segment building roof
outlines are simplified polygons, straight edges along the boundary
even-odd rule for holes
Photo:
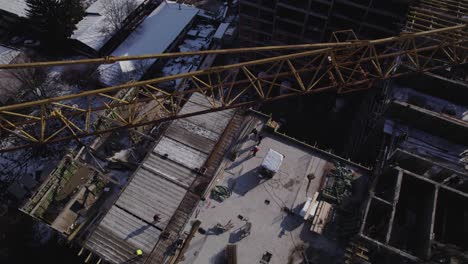
[[[221,134],[224,130],[230,120],[230,116],[232,115],[231,111],[227,111],[225,112],[221,112],[209,113],[205,115],[198,115],[190,117],[190,121],[200,127],[204,128],[204,129],[216,134]],[[180,112],[181,115],[200,111],[207,110],[205,97],[200,96],[196,96],[190,101],[185,104],[183,108]]]
[[[161,219],[152,225],[159,229],[164,229],[183,198],[186,191],[184,187],[179,186],[172,178],[166,177],[169,171],[163,169],[163,175],[158,174],[156,170],[148,170],[144,163],[142,168],[137,170],[132,180],[128,185],[117,201],[115,206],[124,209],[132,214],[137,216],[149,224],[153,222],[153,216],[158,213]],[[154,154],[150,154],[150,157],[154,157]]]
[[[15,98],[21,88],[22,84],[20,80],[13,75],[11,70],[0,70],[0,83],[2,88],[0,91],[0,102],[5,103],[12,98]],[[0,45],[0,64],[10,64],[13,60],[17,58],[21,58],[21,51],[16,50],[5,46]]]
[[[133,257],[134,250],[141,248],[145,253],[149,253],[156,244],[159,237],[176,211],[197,176],[195,169],[200,168],[205,163],[217,140],[223,132],[235,110],[228,110],[220,112],[207,114],[176,121],[171,124],[165,134],[146,157],[112,207],[106,214],[95,230],[89,237],[84,246],[111,263],[122,263]],[[194,94],[182,109],[186,113],[191,111],[193,104],[198,104],[207,108],[210,104],[201,94]],[[181,128],[185,131],[181,134],[174,134],[170,132]],[[153,217],[158,213],[160,221],[154,222]],[[208,142],[209,149],[203,145]],[[168,154],[166,158],[163,154]]]
[[[91,14],[97,14],[104,15],[106,10],[105,7],[105,1],[107,0],[98,0],[93,3],[86,9],[86,13]],[[138,4],[142,3],[144,1],[142,0],[138,0]],[[123,2],[125,0],[112,0],[115,1]]]
[[[0,45],[0,64],[8,64],[20,54],[20,51],[4,46]]]
[[[0,0],[0,9],[5,11],[16,15],[22,17],[26,17],[27,15],[27,7],[26,0]]]
[[[125,263],[134,256],[134,251],[137,249],[141,249],[145,252],[150,252],[152,248],[151,245],[154,245],[157,241],[161,231],[149,224],[134,216],[118,206],[113,206],[107,213],[105,218],[100,223],[94,231],[90,239],[86,243],[87,247],[96,251],[96,253],[106,258],[110,258],[113,263]]]
[[[109,30],[108,21],[108,15],[104,6],[106,0],[98,0],[86,9],[86,15],[76,26],[77,28],[74,32],[71,38],[75,39],[87,45],[97,51],[108,41],[114,32],[106,32]],[[141,4],[145,0],[135,0],[136,6]],[[122,0],[113,0],[116,1],[124,1]]]
[[[183,30],[193,19],[200,9],[187,5],[180,5],[174,2],[163,2],[156,8],[112,54],[114,56],[125,56],[162,53],[173,43]],[[129,79],[139,79],[144,73],[156,60],[154,59],[145,61],[123,61],[108,65],[102,65],[98,68],[101,74],[101,82],[107,85],[113,85],[120,82],[119,77],[123,76]]]
[[[110,38],[110,34],[104,32],[103,29],[104,25],[106,25],[106,17],[98,14],[88,14],[77,24],[77,28],[74,32],[71,38],[75,39],[87,45],[95,50],[99,50]]]
[[[238,155],[237,159],[224,165],[216,184],[223,186],[232,191],[231,195],[222,201],[209,198],[198,206],[191,220],[200,220],[202,229],[207,230],[207,234],[196,233],[184,255],[185,259],[182,264],[194,264],[217,263],[228,244],[236,244],[238,252],[237,257],[239,263],[258,263],[266,252],[273,254],[270,263],[288,263],[292,253],[297,246],[306,242],[310,243],[314,248],[320,248],[333,256],[338,256],[342,254],[339,244],[323,237],[314,235],[310,230],[311,224],[305,221],[298,215],[308,197],[313,197],[320,189],[323,181],[329,170],[338,159],[326,155],[312,147],[305,147],[291,139],[280,134],[262,129],[266,122],[253,117],[251,121],[263,136],[257,155],[253,158],[248,151],[258,143],[255,137],[249,137],[248,134],[254,126],[246,126],[238,142]],[[260,177],[259,168],[271,149],[282,155],[283,160],[278,172],[270,180]],[[229,223],[233,225],[228,231],[216,233],[215,227],[218,223],[222,225]],[[250,235],[243,237],[243,230],[246,226],[250,222]],[[315,178],[308,182],[307,174],[315,174]],[[288,214],[282,207],[290,208],[295,214]],[[346,164],[347,167],[355,167],[350,164]],[[361,175],[359,171],[355,171],[357,175]]]
[[[165,136],[163,136],[154,150],[154,152],[162,156],[167,155],[174,161],[178,163],[183,164],[187,167],[194,170],[198,168],[201,168],[208,155],[198,150],[179,142]]]

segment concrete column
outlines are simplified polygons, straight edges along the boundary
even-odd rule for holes
[[[385,242],[385,244],[388,244],[391,237],[392,227],[393,229],[393,223],[395,215],[396,210],[396,206],[398,202],[400,193],[403,175],[403,171],[401,170],[399,170],[396,183],[394,194],[394,197],[392,205],[392,210],[389,222],[389,226],[387,232]]]

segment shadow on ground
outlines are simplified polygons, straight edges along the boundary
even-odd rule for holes
[[[260,176],[259,171],[256,167],[255,169],[248,171],[241,175],[236,178],[232,178],[228,179],[228,185],[232,190],[235,193],[239,195],[243,196],[267,180]]]

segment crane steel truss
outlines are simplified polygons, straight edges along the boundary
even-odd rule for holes
[[[452,27],[413,33],[404,33],[399,36],[376,40],[360,40],[327,44],[312,44],[270,48],[282,50],[300,49],[300,52],[269,58],[233,64],[121,85],[59,97],[0,107],[0,126],[3,136],[7,133],[11,140],[4,140],[0,148],[1,152],[42,144],[106,133],[119,128],[129,128],[231,108],[247,106],[294,96],[331,91],[339,93],[347,93],[370,88],[374,81],[396,77],[411,72],[422,72],[445,68],[467,62],[467,25],[457,25]],[[96,60],[113,61],[157,57],[174,57],[213,53],[224,54],[247,52],[254,52],[263,48],[242,49],[163,54],[126,58],[105,58]],[[180,112],[181,107],[194,92],[204,95],[210,106],[193,105],[189,110]],[[35,64],[7,66],[3,64],[0,68],[29,67],[45,66]],[[97,63],[95,59],[70,63]],[[169,85],[172,89],[163,89]],[[48,66],[55,63],[44,63]],[[68,62],[58,62],[63,65]]]
[[[461,24],[466,24],[468,11],[468,0],[420,0],[415,4],[411,5],[407,17],[406,31],[418,32],[440,28],[450,27]]]

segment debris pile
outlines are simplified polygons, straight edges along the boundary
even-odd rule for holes
[[[322,193],[322,197],[326,200],[331,202],[335,204],[341,204],[344,198],[348,197],[351,195],[353,176],[353,171],[343,166],[338,162],[336,162],[334,167],[327,176],[327,182],[325,187]]]

